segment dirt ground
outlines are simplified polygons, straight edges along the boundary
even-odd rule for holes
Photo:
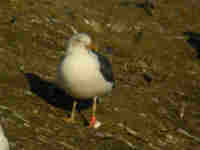
[[[154,9],[145,6],[142,0],[36,0],[0,0],[0,109],[1,121],[12,150],[113,150],[200,150],[200,61],[196,49],[189,44],[188,39],[184,36],[184,32],[200,32],[200,6],[197,0],[156,0]],[[75,31],[89,33],[97,44],[100,52],[108,57],[112,62],[116,83],[116,87],[110,95],[103,97],[97,107],[97,118],[103,125],[97,129],[87,128],[87,122],[91,114],[91,103],[80,103],[75,124],[67,124],[63,119],[70,115],[71,105],[71,99],[60,90],[55,88],[55,78],[58,63],[65,49],[65,42]]]

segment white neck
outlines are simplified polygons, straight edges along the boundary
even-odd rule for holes
[[[69,46],[66,51],[66,54],[76,54],[74,53],[84,54],[88,53],[88,51],[84,46],[80,45],[75,46],[73,45],[74,46]]]

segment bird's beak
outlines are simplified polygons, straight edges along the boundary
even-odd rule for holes
[[[96,45],[92,44],[91,44],[86,47],[90,50],[98,51],[97,50],[97,49]]]

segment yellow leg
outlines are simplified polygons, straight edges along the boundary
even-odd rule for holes
[[[75,115],[77,103],[77,101],[74,101],[73,104],[71,115],[71,117],[69,118],[64,118],[65,123],[66,122],[69,122],[74,123],[75,121]]]
[[[92,116],[96,117],[96,109],[97,97],[94,97],[93,101],[92,112]]]
[[[71,116],[73,122],[75,119],[75,115],[76,111],[77,101],[75,101],[74,100],[73,105]]]
[[[92,112],[92,117],[91,118],[89,127],[93,127],[96,121],[96,109],[97,97],[94,97],[93,101]]]

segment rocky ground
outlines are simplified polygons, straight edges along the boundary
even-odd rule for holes
[[[39,0],[0,0],[0,7],[0,109],[1,121],[12,150],[129,150],[198,150],[200,145],[200,62],[197,49],[190,41],[187,32],[200,32],[200,6],[197,0],[170,0],[156,0],[154,10],[149,6],[144,5],[144,1],[140,0]],[[65,41],[75,32],[85,32],[90,34],[98,46],[100,52],[108,57],[112,62],[116,83],[116,87],[110,95],[103,97],[101,102],[97,107],[97,118],[103,125],[97,129],[89,129],[86,125],[91,113],[90,103],[80,104],[76,124],[67,124],[63,119],[70,115],[71,101],[63,92],[55,88],[55,77],[58,63],[64,51]]]

